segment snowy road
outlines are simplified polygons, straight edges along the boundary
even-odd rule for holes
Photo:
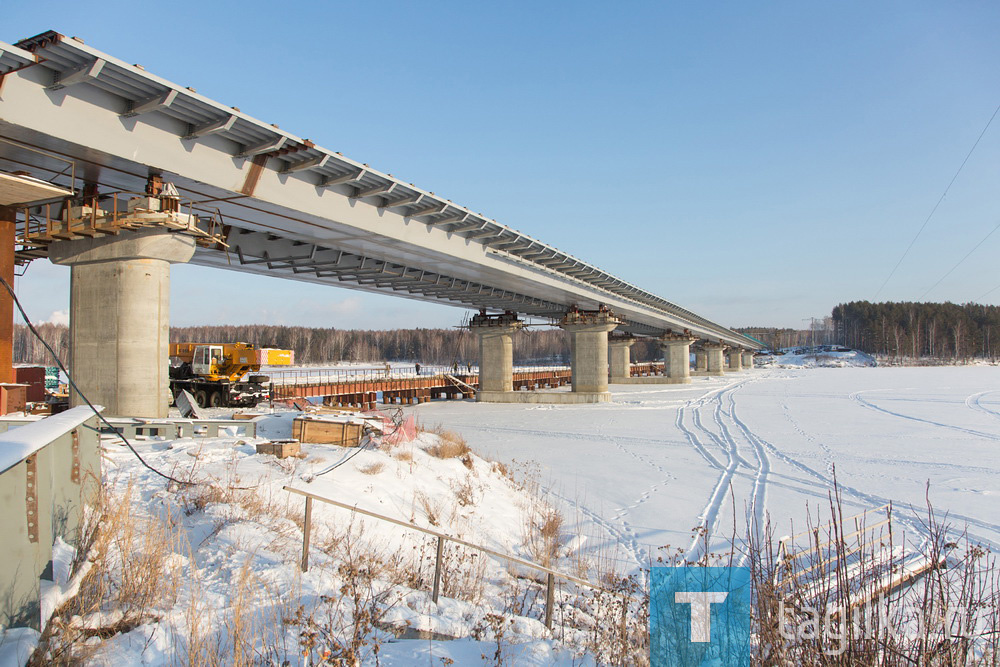
[[[709,548],[720,548],[733,533],[744,535],[750,522],[769,516],[779,535],[803,529],[808,508],[825,507],[835,468],[842,489],[847,515],[892,501],[910,540],[919,540],[927,481],[935,509],[984,544],[1000,544],[1000,367],[950,367],[946,368],[856,368],[752,371],[722,378],[695,378],[690,386],[613,386],[612,404],[579,406],[518,406],[437,402],[414,408],[421,421],[460,430],[475,449],[501,461],[537,462],[542,484],[564,506],[568,530],[586,536],[590,554],[616,559],[626,571],[645,564],[665,545],[685,548],[692,558],[700,555],[704,545],[693,531],[701,526],[713,536]]]

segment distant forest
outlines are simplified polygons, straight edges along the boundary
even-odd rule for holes
[[[260,325],[171,327],[171,342],[247,342],[255,345],[294,350],[297,364],[316,364],[340,361],[373,362],[391,361],[416,362],[427,364],[475,363],[478,359],[478,342],[475,335],[465,329],[439,329],[357,330]],[[566,334],[558,329],[532,329],[514,334],[513,345],[515,364],[568,363],[569,348]],[[14,358],[16,362],[52,364],[43,347],[23,325],[17,325],[14,334]],[[64,360],[68,358],[68,328],[61,325],[44,324],[37,328]],[[639,341],[631,348],[634,361],[653,360],[659,352],[654,341]]]
[[[810,328],[803,330],[745,326],[736,330],[755,337],[773,349],[814,344],[839,344],[872,354],[896,358],[932,358],[956,360],[1000,357],[1000,307],[975,304],[931,303],[874,303],[859,301],[835,306],[831,317],[814,320]],[[242,342],[295,350],[297,364],[319,364],[339,361],[372,362],[395,361],[429,364],[475,363],[478,358],[477,336],[464,329],[359,330],[261,325],[172,327],[171,340],[177,342]],[[515,364],[568,363],[569,352],[566,334],[555,328],[528,328],[514,335],[513,344]],[[14,326],[14,358],[16,362],[52,364],[45,350],[23,325]],[[65,361],[68,355],[68,327],[45,323],[37,328]],[[631,349],[633,361],[640,362],[661,358],[655,340],[639,339]]]
[[[960,360],[974,358],[995,359],[1000,351],[1000,306],[974,304],[932,303],[871,303],[864,300],[839,305],[832,310],[832,321],[836,341],[840,344],[869,353],[901,358],[929,357]]]

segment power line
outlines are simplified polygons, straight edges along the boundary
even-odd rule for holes
[[[910,242],[888,276],[882,284],[874,296],[873,301],[877,298],[899,267],[911,249],[926,227],[973,153],[1000,110],[1000,105],[998,105],[987,123],[945,189],[940,197],[937,201],[917,233]]]
[[[985,297],[999,289],[1000,289],[1000,285],[997,285],[997,286],[987,291],[987,292],[980,296],[975,299],[977,302],[985,298]]]
[[[934,289],[971,255],[994,233],[1000,228],[1000,223],[998,223],[989,233],[972,248],[966,255],[947,272],[917,300],[920,301],[929,293]]]

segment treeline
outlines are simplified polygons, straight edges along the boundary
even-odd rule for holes
[[[930,357],[957,360],[963,360],[976,357],[992,359],[996,358],[1000,349],[1000,307],[970,303],[962,305],[951,303],[873,303],[865,301],[856,301],[836,306],[832,313],[836,339],[839,344],[873,354],[902,358]]]
[[[356,330],[265,325],[171,327],[171,342],[247,342],[255,345],[294,350],[297,364],[317,364],[341,361],[386,361],[419,362],[425,364],[477,363],[478,357],[478,340],[476,335],[465,329]],[[569,363],[568,335],[557,329],[525,329],[513,336],[515,364]],[[52,364],[42,346],[24,326],[15,326],[14,345],[15,362]],[[68,353],[68,328],[61,325],[46,324],[39,326],[40,332],[65,361]],[[632,358],[636,361],[653,360],[658,353],[654,341],[639,341],[632,347]]]
[[[745,327],[733,328],[734,331],[750,336],[763,343],[768,349],[775,350],[793,347],[829,344],[834,342],[831,331],[824,328],[817,322],[816,328],[803,330],[788,328],[766,327]]]
[[[26,363],[41,364],[49,366],[56,364],[41,342],[31,334],[26,325],[14,325],[12,350],[14,363]],[[67,326],[47,323],[35,326],[44,340],[54,349],[64,363],[68,360],[69,338],[69,331]]]

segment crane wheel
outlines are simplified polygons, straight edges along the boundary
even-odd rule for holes
[[[213,391],[209,397],[209,407],[216,408],[220,407],[224,407],[224,402],[223,397],[221,392],[217,391]]]
[[[194,392],[194,399],[198,406],[203,408],[208,406],[208,395],[205,389],[199,389]]]
[[[268,383],[270,379],[268,375],[250,375],[247,379],[249,383],[257,384],[261,384]]]

